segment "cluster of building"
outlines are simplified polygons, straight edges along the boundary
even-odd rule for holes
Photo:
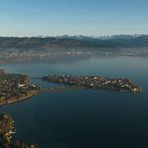
[[[25,99],[32,96],[32,95],[36,94],[36,89],[37,91],[39,87],[35,85],[30,84],[29,81],[29,77],[27,75],[17,74],[7,74],[5,71],[1,70],[0,71],[0,105],[8,103],[12,103],[17,101]]]
[[[42,79],[50,82],[59,83],[66,85],[70,85],[80,87],[82,87],[94,89],[111,89],[119,91],[131,92],[134,93],[141,92],[141,88],[133,84],[131,80],[129,79],[112,79],[100,76],[74,76],[64,75],[60,76],[56,75],[49,75],[42,78]]]
[[[14,127],[14,121],[10,116],[10,115],[6,113],[2,113],[1,115],[0,113],[0,147],[5,148],[35,148],[35,146],[33,145],[28,146],[28,145],[22,142],[18,141],[17,142],[13,140],[13,133],[14,135],[16,131]]]
[[[10,143],[12,138],[12,134],[16,133],[15,132],[14,125],[13,126],[14,122],[10,116],[8,114],[4,113],[0,115],[0,145],[3,146],[4,146],[5,143],[5,147],[8,143]]]

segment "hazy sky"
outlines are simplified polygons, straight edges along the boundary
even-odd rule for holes
[[[87,35],[92,35],[96,36],[118,34],[148,34],[148,0],[0,0],[0,36],[32,36],[47,35],[51,36],[68,34],[69,35],[80,35],[78,34]]]

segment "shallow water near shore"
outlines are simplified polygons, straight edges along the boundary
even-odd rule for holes
[[[125,93],[121,93],[113,91],[103,90],[96,90],[98,91],[84,89],[80,90],[67,90],[59,92],[51,92],[35,96],[30,99],[20,102],[0,107],[0,112],[7,112],[14,118],[17,131],[14,138],[21,139],[27,143],[32,143],[37,145],[37,148],[76,148],[91,147],[95,148],[102,147],[100,148],[117,147],[139,147],[148,147],[148,141],[147,143],[148,135],[148,90],[147,92],[148,84],[148,58],[136,57],[92,57],[71,59],[66,57],[63,62],[57,59],[56,62],[44,61],[34,61],[11,64],[1,64],[1,68],[4,68],[7,72],[14,73],[22,73],[30,75],[32,77],[41,77],[50,74],[88,75],[99,75],[114,78],[131,78],[135,84],[142,86],[142,93],[138,94]],[[51,85],[38,79],[32,79],[31,81],[45,87]]]

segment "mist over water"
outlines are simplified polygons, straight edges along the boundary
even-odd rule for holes
[[[15,135],[16,138],[21,139],[26,142],[35,144],[40,148],[73,148],[94,147],[92,148],[124,147],[128,148],[135,147],[147,147],[148,131],[148,90],[147,92],[148,84],[148,58],[136,57],[125,57],[118,56],[114,57],[103,57],[69,58],[65,57],[64,60],[57,59],[53,62],[47,60],[26,62],[27,63],[4,64],[0,66],[8,72],[13,73],[22,73],[30,75],[32,77],[39,77],[51,74],[87,75],[99,75],[114,78],[131,78],[135,84],[142,86],[142,93],[140,94],[121,93],[113,91],[97,90],[98,91],[90,90],[68,90],[60,92],[51,92],[35,96],[27,100],[13,104],[0,107],[0,112],[7,112],[14,118],[17,131]],[[40,80],[30,80],[42,86],[48,86],[49,84]]]

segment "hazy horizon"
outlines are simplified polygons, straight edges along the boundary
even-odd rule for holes
[[[11,37],[9,38],[13,37],[16,38],[14,37],[19,38],[31,38],[32,37],[37,38],[41,38],[56,37],[65,37],[63,36],[67,37],[65,36],[70,37],[75,37],[75,36],[79,37],[80,36],[85,37],[89,37],[98,38],[105,37],[120,36],[125,36],[123,35],[128,36],[134,36],[138,37],[139,36],[144,36],[142,35],[147,36],[148,36],[148,34],[117,34],[107,35],[109,34],[103,35],[89,35],[75,34],[74,35],[70,34],[69,35],[67,34],[63,34],[59,35],[44,35],[32,36],[34,35],[26,36],[25,35],[19,36],[14,36],[16,35],[10,36],[5,35],[7,36],[0,36],[1,37],[5,37],[3,38],[8,37],[8,38]]]

